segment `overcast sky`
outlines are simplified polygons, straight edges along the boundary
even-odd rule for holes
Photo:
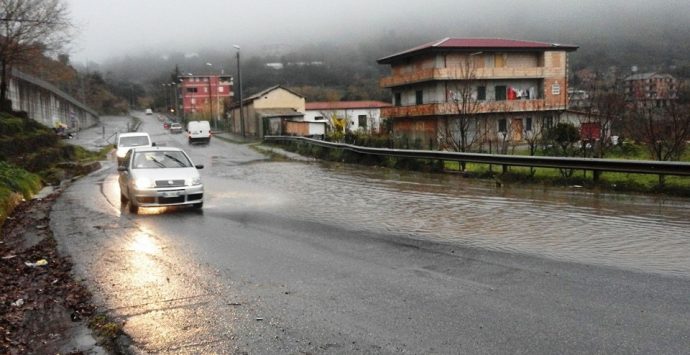
[[[576,30],[587,36],[606,36],[601,29],[613,26],[618,31],[634,33],[639,30],[650,31],[655,23],[679,21],[687,25],[690,14],[690,0],[545,0],[511,1],[430,0],[420,1],[390,0],[243,0],[63,0],[68,4],[73,22],[77,27],[77,34],[70,52],[73,62],[99,61],[144,52],[194,52],[210,46],[231,48],[234,43],[251,50],[274,44],[299,45],[315,41],[340,42],[367,36],[378,37],[390,30],[400,34],[415,32],[431,39],[446,37],[494,37],[515,38],[512,33],[520,33],[519,39],[559,41]],[[525,29],[538,28],[538,33],[532,34]]]

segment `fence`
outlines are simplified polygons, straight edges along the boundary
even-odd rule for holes
[[[543,167],[549,168],[568,169],[590,170],[594,172],[594,180],[598,178],[599,172],[605,171],[631,173],[665,175],[690,176],[690,163],[679,162],[628,160],[584,158],[564,157],[526,156],[504,155],[421,150],[394,149],[365,147],[341,143],[336,143],[296,136],[265,136],[263,140],[268,142],[291,141],[301,141],[306,143],[329,148],[347,150],[362,154],[397,157],[453,161],[502,165],[505,173],[508,166]]]

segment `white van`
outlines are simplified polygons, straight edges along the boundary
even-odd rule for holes
[[[188,144],[199,143],[210,143],[211,136],[210,125],[208,121],[190,121],[187,125]]]
[[[122,162],[126,154],[131,148],[136,147],[150,147],[154,145],[151,140],[149,134],[145,132],[131,132],[129,133],[119,133],[117,137],[116,146],[115,145],[118,164],[119,166]]]
[[[148,115],[152,115],[153,113],[152,109],[148,108],[145,110],[145,114]]]

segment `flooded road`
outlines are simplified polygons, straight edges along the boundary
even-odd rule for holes
[[[149,208],[132,215],[121,201],[114,162],[105,162],[102,169],[74,182],[59,198],[51,212],[51,229],[63,252],[73,259],[75,275],[86,281],[96,303],[121,324],[131,343],[132,353],[488,353],[685,353],[690,343],[690,307],[686,297],[690,293],[687,200],[615,194],[598,194],[582,189],[545,189],[533,186],[496,188],[493,183],[450,175],[407,172],[332,163],[273,161],[244,145],[215,140],[209,145],[187,145],[183,136],[163,132],[159,122],[146,118],[142,129],[150,133],[158,145],[183,147],[201,165],[206,197],[202,212],[180,208]]]
[[[220,177],[232,180],[234,184],[245,184],[243,191],[257,195],[253,200],[263,211],[311,221],[322,221],[355,231],[394,234],[463,246],[546,257],[559,260],[680,276],[690,277],[690,200],[615,193],[599,193],[577,188],[544,188],[539,186],[495,187],[492,182],[463,178],[459,176],[398,171],[381,168],[329,163],[261,162],[224,169]],[[223,165],[214,157],[211,164]]]

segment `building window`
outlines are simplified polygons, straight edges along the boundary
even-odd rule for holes
[[[503,86],[495,86],[495,100],[499,101],[506,100],[506,90],[507,90],[506,86],[502,85]]]
[[[423,103],[423,91],[421,90],[417,90],[415,93],[416,101],[416,105],[422,105]]]
[[[478,86],[477,89],[477,100],[484,101],[482,100],[486,100],[486,87],[484,86]]]
[[[363,129],[366,129],[367,127],[367,116],[365,115],[358,115],[358,126]]]
[[[224,91],[224,87],[222,86],[218,86],[218,91],[219,93],[223,93]]]
[[[549,116],[543,118],[543,126],[545,129],[549,129],[553,127],[553,117]]]
[[[186,92],[189,93],[195,93],[197,92],[197,88],[186,88]]]
[[[395,93],[394,96],[394,105],[397,106],[401,106],[401,93]]]
[[[505,119],[499,119],[498,122],[498,131],[502,133],[506,133],[507,131],[507,120]]]
[[[191,100],[191,104],[196,104],[196,99],[192,98]]]
[[[315,116],[314,120],[318,121],[319,120],[324,120],[324,116]]]
[[[532,131],[532,119],[531,117],[527,117],[525,120],[525,131]]]
[[[208,93],[208,87],[204,87],[204,93]]]

